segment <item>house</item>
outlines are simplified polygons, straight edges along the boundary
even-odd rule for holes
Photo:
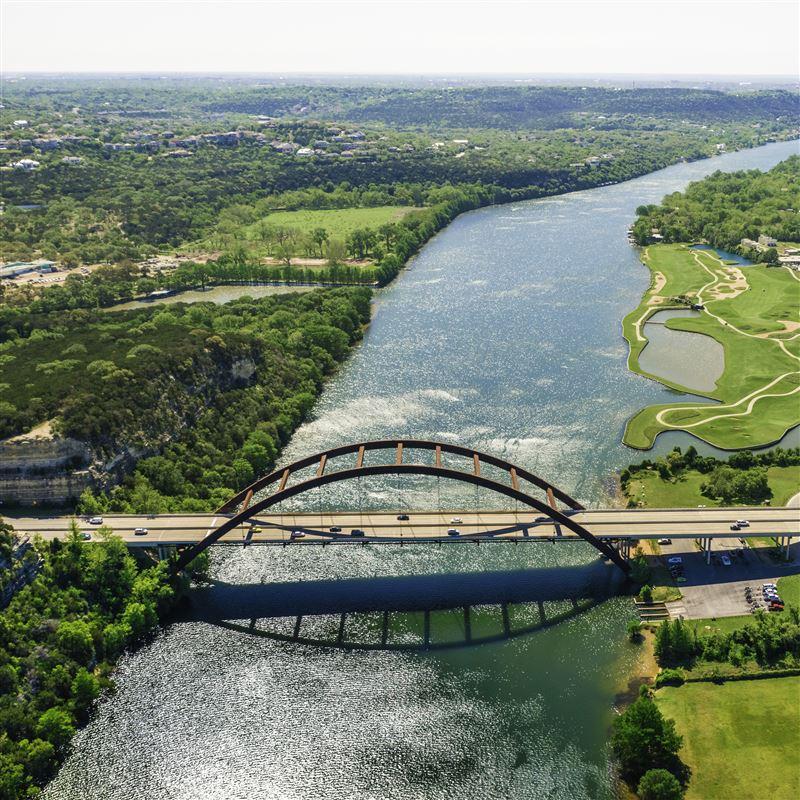
[[[73,156],[66,156],[61,159],[62,163],[70,165],[76,165],[80,164],[84,161],[81,157]]]
[[[56,149],[60,147],[61,143],[59,139],[49,139],[37,138],[32,140],[32,145],[42,151],[47,151]]]
[[[27,171],[32,171],[40,166],[40,162],[32,159],[25,158],[11,164],[11,166],[15,169]]]
[[[44,260],[40,260],[33,262],[10,262],[0,267],[0,278],[5,279],[13,279],[19,276],[33,272],[38,272],[43,273],[56,271],[57,267],[55,262]]]
[[[761,234],[758,239],[758,243],[764,247],[773,248],[777,247],[777,241],[773,237]]]
[[[313,149],[309,147],[300,147],[296,152],[297,157],[305,157],[314,155]]]
[[[24,119],[13,120],[13,126],[16,128],[24,128],[28,126],[28,121]]]

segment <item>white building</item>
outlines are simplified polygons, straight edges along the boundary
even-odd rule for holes
[[[11,164],[14,169],[29,171],[33,171],[40,166],[40,162],[32,159],[25,158]]]

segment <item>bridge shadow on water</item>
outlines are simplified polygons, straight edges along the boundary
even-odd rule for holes
[[[473,646],[529,635],[576,618],[626,590],[626,579],[616,568],[596,562],[585,566],[489,572],[379,577],[235,585],[217,581],[192,591],[188,620],[201,621],[248,635],[282,642],[343,649],[386,650],[424,650]]]

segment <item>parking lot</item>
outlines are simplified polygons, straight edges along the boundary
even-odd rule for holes
[[[706,564],[703,552],[697,548],[693,540],[675,540],[669,545],[661,545],[662,556],[661,560],[666,566],[668,558],[678,556],[682,558],[685,582],[677,583],[683,595],[681,600],[667,604],[671,616],[693,619],[744,615],[752,612],[745,594],[745,588],[750,585],[754,597],[761,599],[761,588],[763,583],[777,583],[778,578],[793,574],[800,573],[800,544],[794,544],[790,550],[790,561],[780,563],[773,560],[764,548],[743,548],[743,555],[738,557],[732,556],[730,566],[725,566],[720,559],[723,554],[729,554],[741,545],[737,540],[713,540],[712,545],[712,564]]]

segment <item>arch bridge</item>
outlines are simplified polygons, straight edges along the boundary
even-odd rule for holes
[[[285,500],[302,495],[322,486],[369,476],[429,476],[451,480],[479,487],[516,501],[539,513],[554,525],[558,534],[562,526],[590,544],[624,572],[629,572],[630,566],[617,549],[591,533],[570,515],[585,509],[578,501],[539,476],[496,456],[454,444],[428,440],[392,439],[361,442],[338,447],[303,458],[260,478],[227,502],[217,513],[228,515],[222,524],[208,531],[204,538],[182,551],[174,563],[176,571],[185,568],[192,560],[227,534]],[[479,541],[522,530],[528,526],[520,525],[460,535],[458,539]],[[303,531],[331,540],[352,540],[350,536],[330,529],[304,528]],[[355,540],[363,543],[402,542],[398,535],[364,535]],[[441,542],[449,537],[434,536],[418,537],[416,541]]]

